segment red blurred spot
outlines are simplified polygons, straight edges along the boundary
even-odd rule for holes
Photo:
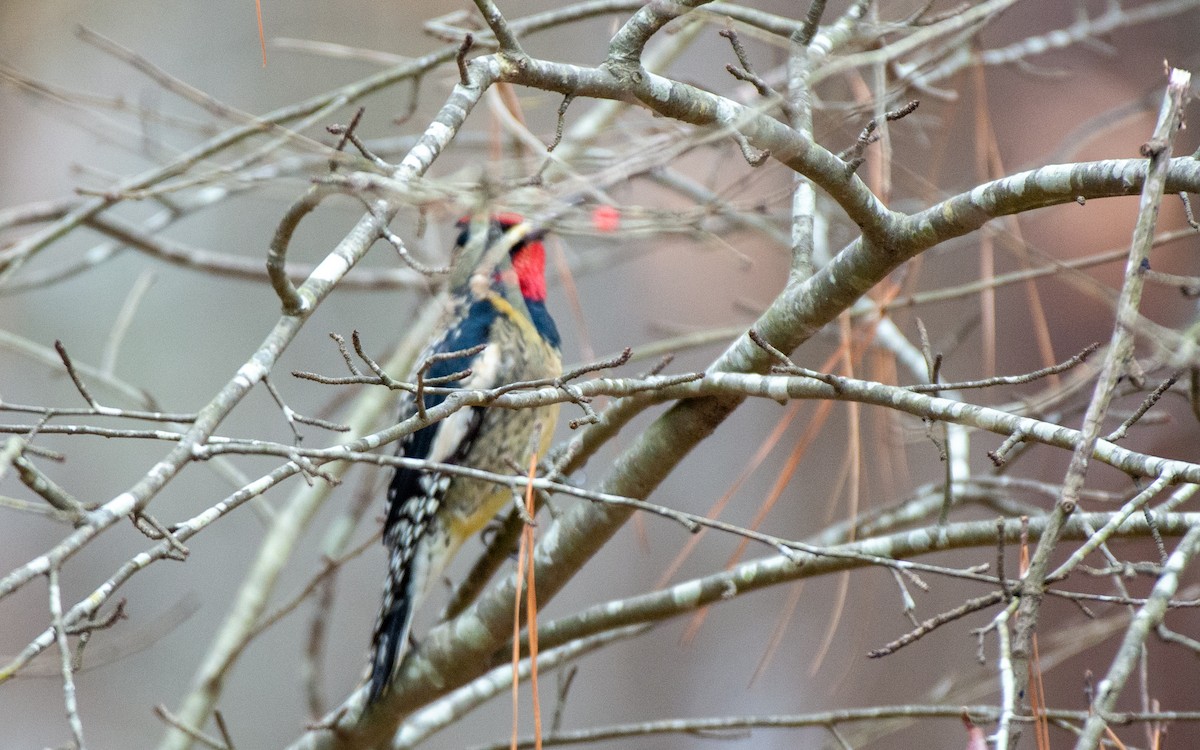
[[[613,232],[618,229],[620,222],[620,213],[618,209],[612,206],[603,205],[595,208],[592,213],[592,222],[595,229],[600,232]]]
[[[516,225],[521,223],[525,220],[522,215],[512,212],[503,212],[492,215],[491,219],[500,223],[501,227],[506,230]]]
[[[986,750],[987,746],[986,738],[982,729],[972,723],[969,717],[964,713],[961,718],[967,730],[967,750]]]

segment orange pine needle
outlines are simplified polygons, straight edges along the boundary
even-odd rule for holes
[[[834,402],[824,400],[818,407],[805,432],[788,459],[763,503],[747,527],[756,531],[789,484],[801,460],[817,437],[828,418]],[[866,335],[857,347],[847,334],[839,347],[822,365],[821,369],[828,372],[840,359],[847,374],[853,375],[852,363],[861,357],[869,341],[874,335],[875,325],[867,326]],[[728,493],[717,502],[709,512],[720,512],[743,480],[749,476],[765,456],[765,451],[760,448],[747,471],[743,472]],[[693,640],[707,617],[708,608],[704,607],[695,613],[681,639],[685,644]],[[731,568],[742,555],[750,541],[744,537],[726,562],[726,569]],[[672,575],[699,540],[693,538],[673,563],[668,574]],[[899,294],[900,289],[896,284],[883,292],[882,306]],[[852,420],[855,424],[855,433],[852,437],[852,444],[861,443],[857,432],[858,410],[852,407]],[[781,423],[767,440],[770,444],[779,439],[786,425]],[[855,497],[852,501],[853,514],[857,516],[857,473],[855,473]],[[785,417],[789,423],[795,415],[789,412]],[[665,585],[665,575],[659,585]]]
[[[513,715],[510,747],[514,750],[518,747],[519,715],[519,677],[522,585],[525,590],[531,673],[531,683],[535,745],[536,750],[542,750],[542,727],[538,683],[537,657],[538,653],[536,596],[534,582],[534,526],[528,522],[522,530],[519,546],[514,612],[512,655],[512,697]],[[532,519],[534,512],[534,490],[532,482],[536,475],[538,456],[534,451],[530,457],[530,462],[527,476],[532,481],[526,487],[525,506],[528,516]]]
[[[526,593],[527,625],[529,636],[529,650],[531,666],[531,687],[534,724],[535,750],[542,750],[542,726],[538,685],[538,668],[537,609],[535,587],[534,544],[535,531],[533,524],[527,524],[523,531],[523,547],[528,556]],[[534,502],[534,491],[532,483],[526,486],[525,504],[527,513],[532,518],[535,511]],[[537,454],[531,454],[528,476],[531,481],[536,477]]]
[[[999,179],[1007,173],[999,152],[999,144],[987,112],[987,93],[982,65],[977,64],[974,69],[975,83],[978,92],[976,112],[977,173],[980,179]],[[1029,278],[1025,283],[1031,321],[1034,329],[1035,340],[1043,365],[1048,366],[1057,361],[1053,346],[1046,313],[1035,281]],[[993,375],[995,360],[995,289],[989,286],[981,295],[985,357],[985,375]],[[1019,221],[1013,215],[1002,219],[1005,234],[1014,243],[1017,256],[1025,270],[1030,268],[1028,249],[1021,232]],[[985,226],[981,231],[981,277],[990,281],[994,276],[994,233]],[[1057,388],[1061,377],[1054,373],[1047,382]]]
[[[988,103],[983,66],[977,63],[974,67],[975,105],[975,137],[976,175],[985,180],[990,166],[988,145],[995,141],[988,113]],[[987,378],[995,374],[996,360],[996,296],[994,287],[990,286],[979,292],[983,354],[982,374]],[[980,229],[980,249],[979,258],[981,278],[990,281],[995,275],[993,229],[986,226]]]
[[[1050,744],[1048,721],[1044,708],[1047,705],[1036,632],[1032,637],[1033,656],[1030,666],[1030,684],[1029,689],[1030,707],[1035,719],[1035,739],[1039,750],[1049,750]],[[1019,556],[1019,573],[1022,577],[1026,574],[1030,561],[1027,529],[1023,524]]]
[[[771,509],[787,487],[801,460],[811,445],[821,433],[821,429],[831,410],[834,402],[826,401],[820,404],[804,435],[791,454],[771,490],[747,528],[755,530],[760,526]],[[693,617],[681,640],[686,644],[695,637],[707,616],[708,608],[706,607],[698,611]],[[726,569],[732,567],[742,555],[749,541],[744,537],[726,563]]]
[[[1040,663],[1037,635],[1035,633],[1032,637],[1033,656],[1030,666],[1030,680],[1029,691],[1031,711],[1035,719],[1035,737],[1038,750],[1051,750],[1048,722],[1045,709],[1048,705],[1046,700],[1042,669]]]
[[[857,519],[860,501],[862,456],[861,427],[861,409],[858,403],[851,401],[847,403],[848,439],[848,460],[849,476],[848,481],[849,503],[848,516],[850,533],[849,540],[854,540],[854,524]],[[825,637],[814,659],[809,671],[810,676],[815,675],[820,668],[832,645],[847,602],[850,578],[849,572],[844,572],[840,578],[837,596]],[[839,331],[842,344],[839,349],[842,353],[842,370],[847,377],[854,377],[854,360],[859,352],[855,351],[851,323],[848,313],[839,316]]]
[[[261,0],[255,0],[258,31],[262,55],[262,63],[263,67],[267,67],[267,55],[261,5]]]
[[[513,628],[513,636],[511,660],[512,666],[512,722],[511,749],[516,750],[518,746],[519,712],[519,673],[520,651],[520,620],[522,585],[524,578],[524,573],[526,537],[523,530],[521,537],[517,560],[518,564],[516,579]]]
[[[1118,738],[1110,727],[1106,727],[1105,732],[1108,737],[1119,750],[1128,750],[1127,746]]]
[[[787,631],[787,627],[791,620],[800,601],[804,588],[805,581],[801,580],[792,585],[789,589],[788,597],[783,607],[781,614],[777,619],[767,646],[764,650],[749,682],[751,686],[757,681],[771,662],[771,658],[782,642]]]
[[[714,519],[719,518],[724,509],[740,488],[742,484],[754,474],[776,446],[798,414],[804,402],[797,400],[789,403],[784,414],[777,423],[773,431],[760,446],[758,450],[743,470],[735,479],[726,492],[706,511],[705,518]],[[706,533],[703,529],[697,533],[690,536],[684,546],[656,583],[656,588],[663,588],[668,584]]]

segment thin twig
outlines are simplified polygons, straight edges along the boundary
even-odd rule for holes
[[[1020,375],[1008,376],[999,376],[980,380],[945,383],[915,384],[904,387],[908,390],[919,393],[936,393],[942,390],[960,390],[984,388],[1002,385],[1011,385],[1027,383],[1072,369],[1082,363],[1099,348],[1099,343],[1093,343],[1064,362]]]
[[[111,329],[105,345],[100,367],[103,372],[111,376],[115,371],[117,361],[122,343],[133,321],[137,309],[143,297],[155,280],[154,271],[148,270],[141,273],[133,284]]]
[[[408,250],[404,241],[387,226],[383,224],[380,231],[381,237],[393,246],[401,260],[411,268],[426,277],[430,277],[447,274],[452,270],[448,267],[434,267],[426,265],[415,258]]]
[[[790,102],[771,87],[769,83],[755,72],[737,33],[734,29],[730,28],[717,32],[721,36],[728,39],[741,66],[740,68],[728,64],[724,67],[733,77],[746,82],[754,86],[759,95],[771,101],[778,102],[789,122],[794,122],[798,114],[796,109]]]
[[[188,736],[213,750],[232,750],[226,744],[194,727],[187,725],[168,710],[164,704],[157,704],[153,710],[158,717],[171,726],[183,732]]]
[[[60,358],[77,390],[88,404],[93,409],[98,413],[104,410],[92,396],[78,373],[73,365],[71,360],[62,341],[55,339],[54,346],[60,357]]]
[[[134,526],[153,540],[166,540],[172,551],[171,557],[184,562],[190,553],[189,549],[178,539],[172,531],[167,528],[153,516],[143,512],[134,514]],[[152,529],[154,533],[149,533],[140,526],[143,522]]]
[[[920,623],[916,628],[897,639],[877,649],[869,651],[867,655],[870,658],[880,658],[889,655],[914,642],[943,625],[1006,600],[1006,592],[993,592],[988,594],[968,601],[952,610],[939,614]]]
[[[878,140],[880,136],[875,132],[878,127],[878,121],[873,117],[861,132],[855,144],[837,155],[846,163],[847,171],[853,173],[865,160],[864,154],[867,147]],[[912,100],[905,105],[897,109],[885,112],[884,117],[886,121],[890,122],[899,120],[915,111],[919,105],[919,100]]]
[[[775,371],[788,374],[815,379],[825,383],[839,393],[842,391],[841,378],[832,374],[815,371],[800,367],[793,362],[787,355],[777,349],[763,338],[757,330],[751,328],[747,333],[748,337],[758,346],[782,364],[771,368]]]
[[[214,709],[213,714],[214,718],[222,737],[225,747],[229,750],[237,750],[232,740],[231,734],[229,730],[222,712],[218,709]]]
[[[477,8],[483,16],[485,21],[495,36],[501,51],[507,55],[517,57],[524,57],[525,53],[511,28],[495,4],[492,0],[474,0]]]
[[[1147,413],[1178,380],[1185,371],[1181,369],[1175,372],[1148,395],[1139,406],[1118,428],[1103,439],[1112,442],[1116,442],[1122,439],[1128,434],[1128,430]]]
[[[575,97],[575,93],[567,93],[560,104],[557,113],[555,137],[551,144],[546,149],[548,153],[553,151],[561,143],[563,135],[565,123],[565,116],[570,104]]]
[[[471,358],[483,351],[490,344],[484,343],[466,349],[446,352],[437,352],[426,357],[417,368],[415,398],[419,417],[423,422],[428,420],[425,401],[425,390],[427,385],[442,385],[466,379],[473,371],[468,367],[450,374],[433,378],[427,378],[426,374],[433,365],[442,362],[463,359],[469,362]]]
[[[802,48],[806,47],[811,43],[817,32],[826,4],[826,0],[812,0],[809,10],[801,27],[795,31],[792,39],[795,44]]]
[[[337,559],[333,560],[325,559],[319,572],[312,576],[307,584],[296,595],[260,620],[248,635],[247,642],[268,630],[296,609],[305,601],[323,584],[330,580],[342,566],[363,554],[379,542],[380,533],[376,533]]]
[[[336,343],[346,365],[353,376],[362,377],[362,372],[358,369],[348,351],[344,337],[332,331],[329,335]]]
[[[1005,522],[1003,517],[999,517],[996,522],[997,532],[997,551],[996,574],[1000,582],[1001,591],[1006,601],[1012,598],[1005,572],[1005,536],[1003,532]]]
[[[367,158],[371,158],[358,140],[354,133],[365,112],[365,106],[360,106],[356,111],[350,122],[347,126],[333,125],[326,127],[327,131],[334,135],[341,135],[334,147],[334,153],[341,153],[346,145],[352,138],[356,141],[355,145]],[[339,159],[331,159],[329,163],[329,169],[332,173],[340,167]]]
[[[55,638],[59,649],[63,696],[66,715],[74,740],[76,750],[86,750],[82,723],[78,711],[77,693],[74,678],[72,654],[67,641],[67,631],[64,623],[61,592],[59,581],[59,570],[52,566],[48,572],[49,606]]]
[[[43,472],[31,461],[23,455],[17,454],[10,459],[21,482],[53,508],[63,514],[77,525],[84,522],[89,509]],[[22,440],[15,437],[10,440]]]
[[[298,445],[303,441],[303,437],[296,426],[295,412],[288,406],[268,376],[264,376],[262,381],[272,399],[280,409],[293,435],[294,444]]]
[[[121,61],[150,78],[164,90],[175,94],[201,107],[214,116],[231,121],[244,123],[254,121],[254,117],[214,98],[208,93],[186,83],[176,77],[169,74],[143,56],[84,26],[78,26],[75,34],[83,41],[90,44]]]
[[[1193,229],[1200,230],[1200,222],[1197,222],[1191,205],[1190,198],[1187,192],[1179,192],[1179,196],[1183,204],[1187,223]]]
[[[1026,433],[1020,430],[1016,430],[1006,438],[995,450],[987,452],[988,456],[997,467],[1003,466],[1006,462],[1008,458],[1008,454],[1023,442],[1027,437]]]

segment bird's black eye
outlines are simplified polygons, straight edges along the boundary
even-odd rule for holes
[[[491,245],[499,241],[504,234],[525,220],[510,214],[503,214],[491,218],[488,229],[488,244]],[[459,230],[455,245],[460,248],[465,247],[470,240],[472,219],[469,215],[457,220],[455,225]],[[528,234],[511,249],[512,254],[529,243],[542,240],[548,232],[542,228]]]
[[[470,233],[468,220],[461,220],[455,224],[460,230],[460,231],[454,245],[461,248],[466,246]]]

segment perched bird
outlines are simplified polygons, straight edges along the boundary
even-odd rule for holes
[[[459,256],[451,282],[449,306],[436,335],[417,360],[419,364],[433,355],[460,352],[485,344],[477,353],[434,360],[424,374],[428,380],[470,370],[470,374],[442,387],[488,389],[518,381],[555,377],[561,374],[560,337],[545,304],[545,251],[539,234],[526,235],[497,259],[495,247],[507,231],[524,221],[515,214],[500,214],[474,227],[488,226],[486,243],[472,236],[472,223],[461,219],[455,253]],[[381,609],[374,632],[367,703],[374,703],[388,688],[405,649],[413,616],[420,601],[465,540],[479,531],[513,496],[510,488],[485,481],[400,466],[389,485],[383,539],[389,558]],[[541,454],[547,449],[559,407],[554,405],[518,410],[469,406],[400,440],[396,455],[511,474],[513,463],[527,465],[534,429],[541,429]],[[400,421],[418,414],[415,394],[403,395]],[[424,394],[425,409],[441,404],[446,396]]]

